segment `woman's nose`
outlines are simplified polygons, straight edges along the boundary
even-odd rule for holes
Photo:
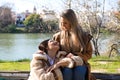
[[[61,23],[61,26],[65,26],[65,24],[63,23]]]
[[[56,40],[55,43],[55,44],[59,44]]]

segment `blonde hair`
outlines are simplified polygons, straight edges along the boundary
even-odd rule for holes
[[[71,29],[67,31],[71,33],[72,39],[74,42],[73,44],[77,46],[80,46],[81,47],[80,51],[82,52],[84,48],[85,51],[86,47],[85,49],[85,43],[84,45],[82,34],[83,36],[83,31],[81,27],[78,22],[76,15],[72,9],[68,9],[66,10],[63,12],[61,12],[63,13],[59,16],[66,19],[69,21]],[[62,37],[64,40],[65,42],[67,38],[68,39],[65,35],[67,34],[63,33],[62,36]],[[61,31],[62,29],[61,24],[59,24],[60,26]],[[66,45],[70,46],[67,44],[66,44]]]

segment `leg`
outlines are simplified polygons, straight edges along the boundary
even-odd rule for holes
[[[74,80],[71,78],[73,78],[72,74],[73,76],[72,70],[73,69],[65,67],[61,69],[63,76],[63,80]]]
[[[74,68],[73,71],[73,80],[85,80],[85,76],[87,71],[87,67],[85,66],[78,66]]]

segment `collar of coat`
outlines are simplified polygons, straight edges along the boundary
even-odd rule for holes
[[[47,62],[48,58],[47,55],[44,51],[44,53],[41,53],[37,52],[33,54],[33,59],[39,59],[46,60]],[[55,56],[58,58],[62,57],[62,56],[66,55],[65,51],[64,53],[60,51],[57,52],[59,53]]]
[[[33,56],[34,59],[38,59],[39,60],[40,59],[48,61],[47,60],[47,56],[45,55],[48,55],[44,52],[45,53],[34,53]]]

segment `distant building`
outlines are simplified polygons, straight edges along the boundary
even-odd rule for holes
[[[17,14],[16,13],[15,24],[19,27],[24,27],[23,20],[24,22],[25,18],[31,14],[27,9],[26,12],[21,13]]]
[[[16,13],[15,24],[19,27],[24,27],[23,21],[24,21],[26,17],[27,17],[31,14],[33,14],[28,11],[30,10],[25,10],[27,11],[17,14]],[[37,13],[37,10],[35,6],[33,9],[33,13]]]
[[[33,12],[34,13],[36,14],[37,12],[37,10],[35,6],[34,5]]]
[[[57,20],[57,18],[56,13],[52,10],[45,10],[43,9],[40,14],[41,17],[44,21],[48,21]]]
[[[27,11],[22,13],[26,15],[24,16],[27,17],[31,14],[33,14],[28,11],[30,10],[25,10]]]
[[[26,16],[24,13],[19,13],[21,14],[17,14],[16,17],[15,24],[19,27],[23,27],[24,26],[23,21],[25,20]]]

